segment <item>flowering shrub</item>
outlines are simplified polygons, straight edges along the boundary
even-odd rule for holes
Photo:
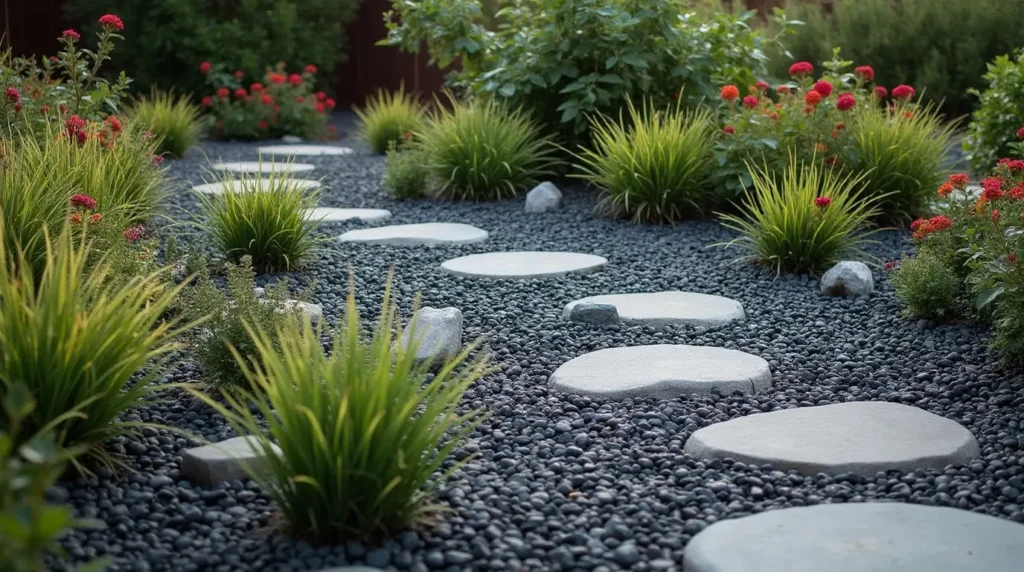
[[[328,112],[336,107],[335,101],[322,91],[315,91],[315,78],[318,68],[307,64],[301,73],[288,73],[282,63],[268,69],[258,81],[247,82],[247,76],[241,71],[229,72],[223,64],[214,65],[203,61],[198,68],[207,78],[207,84],[215,89],[214,93],[201,98],[201,106],[207,109],[214,119],[213,136],[225,139],[262,139],[293,135],[308,139],[325,139],[333,130],[333,126],[327,127]]]
[[[1011,150],[1011,144],[1018,139],[1013,135],[1018,125],[1024,124],[1024,49],[1019,49],[1014,56],[1002,55],[989,64],[984,79],[988,86],[983,92],[973,91],[980,99],[979,107],[972,116],[964,146],[972,171],[980,173],[993,168],[998,158],[1007,156]]]

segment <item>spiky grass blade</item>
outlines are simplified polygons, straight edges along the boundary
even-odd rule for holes
[[[170,92],[158,91],[154,89],[149,96],[136,99],[127,110],[126,118],[141,130],[151,132],[158,142],[158,153],[178,157],[183,156],[187,150],[197,144],[202,131],[201,110],[185,96],[177,96]]]
[[[367,98],[366,105],[362,108],[356,108],[355,112],[361,123],[360,136],[369,143],[372,150],[378,154],[385,154],[391,145],[399,146],[405,141],[407,132],[414,134],[420,130],[426,112],[425,107],[414,94],[406,93],[404,86],[393,92],[380,90],[373,96]]]

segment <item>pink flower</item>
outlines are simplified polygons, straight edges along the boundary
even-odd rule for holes
[[[735,132],[735,128],[730,125],[723,128],[723,132],[727,134],[734,134]]]
[[[164,156],[155,154],[152,157],[152,163],[158,166],[161,165],[164,160]]]
[[[315,106],[315,110],[319,113],[325,113],[326,109],[325,108],[325,104],[323,103],[317,103]]]
[[[107,29],[116,30],[120,31],[124,29],[124,25],[122,21],[118,16],[111,14],[105,14],[99,18],[98,22]]]
[[[269,94],[265,94],[261,96],[261,103],[264,105],[273,105],[274,101],[274,97]]]
[[[127,240],[133,242],[143,238],[146,236],[145,228],[141,225],[137,225],[124,230],[122,234]]]
[[[12,87],[8,87],[5,91],[8,99],[13,102],[17,103],[20,99],[20,92],[16,88]]]
[[[776,91],[780,94],[789,94],[791,90],[789,86],[785,84],[780,84],[780,85],[776,87]]]
[[[997,177],[987,177],[980,182],[980,186],[984,189],[981,195],[986,201],[992,201],[1001,199],[1003,196],[1002,186],[1004,182],[1003,180]]]
[[[213,101],[211,96],[204,96],[201,100],[201,105],[205,107],[208,107],[212,105],[212,101]]]
[[[317,92],[315,96],[317,101],[324,102],[327,98],[327,96],[325,92],[321,91]]]
[[[874,80],[875,73],[872,67],[867,65],[863,66],[859,66],[855,68],[854,73],[856,75],[865,81],[869,82]]]
[[[897,99],[909,100],[916,96],[916,92],[912,86],[906,85],[899,85],[892,89],[892,96]]]
[[[769,84],[762,80],[758,80],[754,85],[754,89],[759,92],[767,92],[770,88]]]
[[[304,69],[304,72],[309,74],[314,75],[318,72],[318,70],[316,66],[311,64],[307,64]]]
[[[830,206],[832,202],[831,198],[823,196],[819,196],[814,199],[815,206],[822,208],[826,208]]]
[[[841,111],[846,111],[854,107],[856,100],[852,94],[842,94],[838,97],[836,107]]]
[[[335,100],[331,98],[327,98],[324,103],[328,109],[334,109],[336,104]]]
[[[237,80],[241,81],[244,77],[245,73],[240,70],[236,70],[233,75],[236,79]]]
[[[73,207],[79,208],[87,210],[92,210],[96,208],[97,204],[96,200],[90,196],[85,194],[76,194],[71,197],[70,202]]]
[[[68,29],[62,32],[62,38],[71,40],[73,42],[78,41],[81,37],[77,31],[73,29]]]
[[[303,83],[303,79],[301,75],[292,73],[288,78],[289,83],[295,86],[299,86]]]
[[[757,97],[752,95],[748,95],[743,98],[742,102],[744,106],[750,108],[754,108],[758,107],[759,102]]]
[[[888,95],[888,90],[883,86],[876,86],[874,89],[876,98],[880,100],[886,98]]]
[[[801,76],[813,74],[814,68],[812,64],[804,61],[805,62],[797,62],[791,65],[789,69],[789,76]]]
[[[813,85],[813,90],[819,93],[823,97],[827,97],[832,94],[833,88],[832,84],[824,80],[820,80]]]
[[[212,65],[209,61],[205,61],[200,64],[199,69],[202,74],[207,74],[211,71]]]
[[[239,99],[243,99],[247,97],[248,95],[247,91],[243,88],[237,88],[234,93],[235,97]]]
[[[81,132],[86,126],[86,121],[77,115],[73,115],[65,121],[65,129],[69,135],[74,135]]]

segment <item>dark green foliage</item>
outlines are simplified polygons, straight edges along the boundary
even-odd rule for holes
[[[423,152],[418,150],[400,150],[392,143],[387,153],[383,185],[387,191],[393,198],[402,199],[422,198],[428,194],[431,180],[431,171]]]
[[[892,275],[891,280],[897,296],[906,307],[904,312],[908,317],[921,318],[936,318],[949,317],[955,314],[959,305],[959,299],[963,291],[963,281],[954,269],[950,260],[936,252],[925,250],[915,256],[905,258]]]
[[[1011,151],[1011,144],[1018,140],[1016,134],[1024,124],[1024,50],[1019,50],[1015,57],[1004,55],[997,57],[995,61],[989,64],[984,79],[988,86],[980,95],[980,106],[973,115],[969,130],[969,135],[964,147],[967,152],[971,168],[975,172],[984,172],[994,167],[998,159],[1009,156]]]

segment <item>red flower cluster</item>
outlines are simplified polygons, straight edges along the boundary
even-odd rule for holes
[[[286,75],[279,73],[273,73],[268,75],[268,78],[271,83],[280,84],[284,83],[286,80]]]
[[[831,83],[824,80],[820,80],[814,84],[812,89],[817,92],[823,97],[828,97],[833,91],[833,87]]]
[[[979,182],[983,190],[981,197],[988,201],[992,201],[1000,199],[1003,195],[1002,186],[1005,182],[1003,180],[997,177],[988,177]]]
[[[20,98],[20,93],[15,87],[9,87],[5,90],[7,98],[11,101],[15,103],[19,102]]]
[[[953,224],[952,220],[947,216],[943,215],[939,215],[928,219],[916,219],[910,226],[911,230],[915,231],[913,235],[915,239],[921,239],[932,233],[942,231],[951,228]]]
[[[876,98],[880,100],[886,98],[888,95],[888,90],[883,86],[878,86],[874,87]]]
[[[246,99],[248,95],[248,92],[243,88],[237,88],[234,93],[235,97],[239,99]]]
[[[831,198],[823,196],[819,196],[814,199],[814,204],[818,207],[822,208],[826,208],[830,206],[832,202]]]
[[[311,64],[307,64],[304,69],[304,73],[314,75],[318,73],[318,68],[315,66]]]
[[[230,89],[226,87],[222,87],[217,89],[216,93],[219,99],[227,99],[230,95]]]
[[[954,186],[950,182],[946,182],[939,186],[938,193],[939,195],[944,198],[950,195],[954,190]]]
[[[201,100],[200,104],[204,107],[208,107],[212,105],[212,97],[210,96],[204,96]]]
[[[94,210],[97,205],[97,201],[89,195],[83,194],[76,194],[71,197],[70,202],[73,207],[86,210]]]
[[[822,95],[817,91],[808,91],[805,95],[804,99],[806,103],[810,106],[815,106],[820,103],[822,99]]]
[[[77,31],[73,29],[68,29],[62,32],[62,38],[70,40],[73,42],[78,41],[81,37]]]
[[[859,66],[854,69],[854,74],[863,80],[869,82],[874,80],[875,73],[872,67],[864,65],[866,66]]]
[[[735,128],[730,125],[723,128],[723,132],[727,134],[734,134],[735,132]]]
[[[122,21],[118,16],[111,14],[105,14],[99,18],[98,22],[107,29],[120,31],[124,29],[124,25]]]
[[[296,86],[302,85],[303,79],[301,75],[293,73],[288,78],[289,83]]]
[[[743,98],[742,103],[744,106],[752,109],[758,107],[759,104],[757,96],[749,95]]]
[[[796,62],[789,67],[789,75],[794,77],[799,76],[809,75],[814,72],[814,68],[812,64],[808,62]]]
[[[1017,131],[1017,135],[1018,139],[1024,140],[1024,127],[1022,127]]]
[[[910,100],[916,96],[916,92],[913,87],[906,85],[899,85],[892,89],[892,96],[897,99],[904,100]]]
[[[127,240],[133,242],[146,237],[145,228],[141,225],[137,225],[124,230],[122,234]]]
[[[954,174],[949,176],[949,183],[960,190],[964,190],[966,186],[969,181],[969,177],[965,172],[960,174]]]
[[[854,107],[856,103],[856,101],[853,95],[846,93],[839,96],[837,100],[836,107],[841,111],[846,111]]]
[[[80,143],[85,143],[88,137],[86,130],[86,121],[77,115],[73,115],[65,121],[65,128],[67,135],[71,138],[76,140]]]
[[[739,89],[734,85],[727,85],[721,88],[721,98],[726,101],[731,101],[736,99],[739,97],[740,93]]]
[[[235,79],[241,81],[245,76],[244,72],[240,70],[236,70],[233,75]]]
[[[1024,183],[1019,183],[1012,187],[1009,193],[1014,199],[1020,201],[1024,201]]]
[[[209,73],[211,71],[212,65],[209,61],[205,61],[200,64],[199,69],[201,73],[205,75]]]
[[[1024,170],[1024,160],[1018,159],[1002,158],[997,161],[997,165],[1004,167],[1010,170]]]
[[[753,90],[763,93],[769,91],[770,87],[768,83],[762,80],[758,80],[753,87]]]

